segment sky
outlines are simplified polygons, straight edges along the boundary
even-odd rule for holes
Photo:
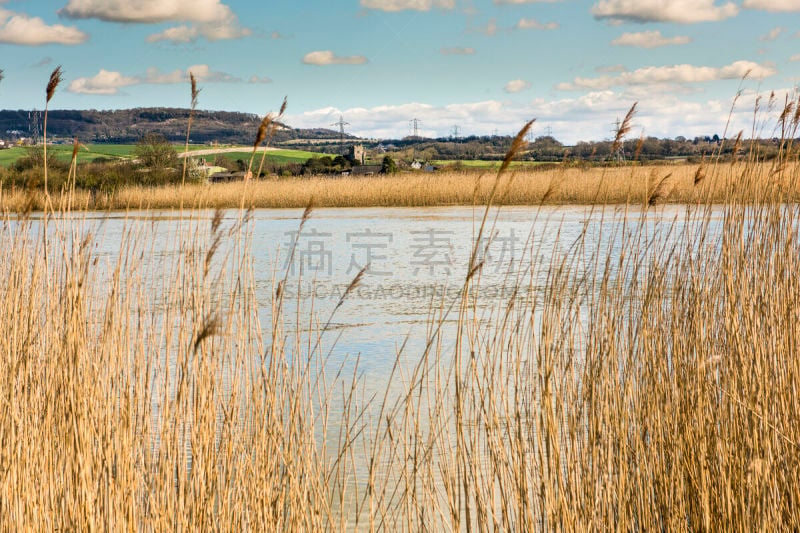
[[[616,120],[638,101],[633,135],[665,137],[708,135],[735,136],[740,129],[772,137],[773,126],[767,120],[800,83],[800,0],[226,0],[0,0],[0,67],[4,72],[0,93],[4,109],[43,109],[49,73],[60,64],[65,79],[49,106],[54,109],[117,109],[137,107],[189,107],[189,71],[200,81],[199,108],[263,114],[278,109],[284,97],[288,98],[286,122],[293,127],[329,127],[343,116],[349,133],[370,138],[399,138],[411,133],[410,120],[418,119],[421,136],[513,134],[534,117],[534,136],[550,134],[565,143],[610,138]]]

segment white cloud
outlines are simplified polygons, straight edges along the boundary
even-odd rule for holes
[[[163,72],[156,68],[150,67],[143,75],[126,76],[119,72],[102,69],[94,77],[81,77],[72,81],[68,87],[69,92],[81,94],[104,95],[114,95],[119,93],[119,89],[129,86],[145,84],[175,84],[188,82],[190,71],[199,82],[212,83],[237,83],[243,80],[227,73],[213,70],[207,65],[193,65],[185,70],[178,69],[170,72]],[[259,78],[255,76],[250,79],[250,83],[268,83],[269,78]]]
[[[303,59],[303,63],[311,65],[321,66],[332,65],[357,65],[364,64],[368,62],[367,58],[361,55],[347,56],[338,56],[333,52],[329,50],[324,51],[316,51],[306,54]]]
[[[717,5],[716,0],[602,0],[593,5],[592,13],[596,19],[609,19],[613,21],[652,22],[662,22],[693,23],[709,21],[717,21],[736,16],[740,9],[732,1]]]
[[[0,8],[0,43],[34,46],[53,44],[75,45],[83,43],[88,39],[88,35],[75,27],[70,27],[59,24],[48,25],[40,17],[34,17]]]
[[[208,65],[201,64],[189,67],[186,72],[186,79],[188,79],[188,73],[193,73],[197,81],[209,83],[233,83],[242,82],[241,78],[236,77],[224,72],[212,70]]]
[[[476,51],[473,47],[452,47],[450,48],[442,48],[441,51],[442,55],[475,55]]]
[[[514,135],[526,121],[535,118],[534,135],[541,135],[551,126],[554,137],[568,144],[583,140],[608,139],[613,121],[624,116],[634,101],[639,101],[638,111],[635,121],[635,132],[643,130],[649,135],[665,137],[723,134],[734,95],[727,99],[711,99],[702,101],[686,100],[678,93],[645,91],[638,92],[603,90],[591,92],[580,96],[551,100],[539,98],[526,102],[493,100],[437,106],[421,103],[411,103],[363,108],[342,109],[329,107],[287,117],[287,123],[297,127],[314,127],[335,122],[341,113],[351,125],[351,132],[362,137],[383,138],[398,138],[409,134],[408,117],[417,117],[423,121],[423,135],[433,137],[445,137],[450,135],[453,124],[459,124],[464,135],[489,134],[496,130],[505,135]],[[739,99],[737,106],[733,111],[729,135],[733,135],[741,129],[750,130],[755,95],[745,93]]]
[[[520,79],[510,81],[506,84],[504,88],[505,92],[510,93],[517,93],[530,88],[531,86],[530,82]]]
[[[776,74],[777,70],[773,66],[759,64],[748,61],[738,61],[723,67],[700,67],[686,64],[660,67],[646,67],[614,76],[603,76],[595,78],[575,78],[572,82],[559,84],[556,88],[560,90],[603,90],[619,86],[698,83],[711,81],[742,78],[746,76],[753,79],[762,79]]]
[[[120,88],[141,83],[140,78],[124,76],[119,72],[101,69],[97,75],[89,78],[85,77],[77,78],[70,83],[67,90],[73,93],[99,95],[113,95],[118,93]]]
[[[800,11],[800,3],[796,0],[745,0],[742,5],[744,8],[764,10],[772,12],[787,12]]]
[[[69,0],[68,4],[60,10],[59,14],[70,18],[85,19],[93,18],[111,22],[140,23],[152,23],[173,21],[184,22],[212,23],[216,21],[229,19],[233,14],[230,8],[218,0]]]
[[[516,29],[520,29],[549,30],[554,30],[559,28],[559,24],[555,22],[542,23],[533,18],[527,19],[522,17],[515,26]]]
[[[169,28],[159,33],[151,35],[147,37],[147,42],[169,41],[175,43],[187,43],[196,41],[200,37],[204,38],[210,41],[236,39],[251,35],[251,30],[242,27],[234,20],[230,20],[212,24],[203,24],[190,26],[185,25]]]
[[[173,84],[182,83],[188,80],[188,75],[186,71],[179,69],[166,73],[162,72],[156,68],[152,67],[147,69],[146,73],[142,78],[142,83],[155,84]]]
[[[273,82],[274,81],[270,78],[265,76],[263,77],[255,75],[253,75],[248,79],[248,83],[255,84],[268,84]]]
[[[793,62],[798,61],[800,61],[800,54],[796,54],[796,55],[791,56],[789,60]]]
[[[785,29],[782,27],[775,27],[766,34],[760,37],[760,41],[773,41],[779,37],[783,33]]]
[[[612,45],[623,46],[629,46],[643,48],[653,48],[671,45],[681,45],[690,43],[692,40],[687,36],[678,36],[669,38],[662,36],[661,32],[657,30],[655,31],[645,31],[641,32],[625,33],[611,42]]]
[[[186,43],[195,41],[199,36],[199,31],[197,27],[191,27],[184,25],[176,27],[168,28],[162,32],[148,36],[146,40],[149,42],[170,41],[176,43]]]
[[[405,10],[428,11],[433,8],[448,9],[453,9],[455,6],[455,0],[360,0],[360,5],[365,8],[391,12],[396,12]]]
[[[69,18],[86,19],[92,18],[112,22],[137,23],[183,22],[191,24],[169,28],[148,37],[147,42],[169,41],[180,43],[192,42],[202,37],[210,41],[245,37],[251,34],[251,30],[241,27],[235,13],[219,0],[70,0],[58,13]]]

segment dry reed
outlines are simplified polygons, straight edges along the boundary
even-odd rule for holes
[[[128,226],[111,258],[98,257],[93,227],[70,212],[57,218],[49,239],[40,218],[5,216],[0,242],[0,416],[0,530],[539,530],[790,531],[800,529],[800,329],[800,208],[796,205],[797,161],[786,159],[770,165],[753,163],[675,168],[670,177],[631,174],[629,169],[520,175],[477,184],[461,174],[438,177],[451,187],[420,177],[416,193],[399,179],[278,181],[251,184],[251,202],[298,202],[313,195],[318,206],[344,204],[345,183],[358,202],[433,205],[445,198],[492,203],[534,202],[536,198],[630,198],[644,210],[668,198],[695,204],[681,218],[661,221],[654,232],[645,218],[619,215],[621,224],[606,224],[603,212],[589,220],[579,238],[561,248],[558,235],[548,260],[531,248],[525,271],[507,280],[511,296],[479,311],[481,276],[476,244],[458,300],[433,309],[422,353],[400,353],[382,396],[365,403],[358,396],[358,377],[330,368],[323,342],[329,326],[285,331],[283,279],[275,283],[270,324],[261,324],[246,212],[226,227],[222,216],[183,212],[173,255],[153,254],[153,225]],[[189,188],[186,205],[212,207],[242,193],[239,185]],[[363,270],[352,282],[333,313],[362,280]],[[175,189],[167,189],[163,205],[174,205]],[[314,213],[309,206],[298,223],[302,226]],[[444,327],[455,309],[456,326]]]
[[[493,180],[467,172],[443,172],[435,174],[405,174],[390,176],[328,178],[324,177],[271,179],[222,184],[189,184],[185,186],[145,187],[124,187],[113,193],[90,194],[79,190],[75,192],[76,209],[174,209],[182,205],[188,208],[239,208],[245,198],[244,207],[263,208],[304,208],[313,197],[315,207],[426,207],[485,204],[490,197]],[[543,171],[516,171],[501,190],[497,202],[504,205],[569,205],[646,204],[651,195],[651,173],[655,170],[670,175],[670,191],[660,202],[693,204],[704,202],[721,203],[742,184],[741,172],[748,171],[749,201],[755,201],[774,184],[775,163],[759,163],[746,170],[746,161],[734,164],[721,163],[713,170],[705,161],[697,165],[679,165],[664,167],[567,168]],[[40,210],[44,205],[44,198],[36,192],[7,189],[0,200],[0,208],[7,211],[20,211],[32,201]],[[796,179],[785,179],[782,184],[788,197],[797,198]],[[781,175],[797,176],[799,168],[795,163],[788,163]],[[55,209],[64,209],[66,205],[53,198]]]

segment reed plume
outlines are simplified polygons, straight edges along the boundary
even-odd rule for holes
[[[190,134],[191,129],[194,116],[198,103],[198,98],[200,91],[197,86],[197,81],[193,73],[189,72],[191,91],[191,104],[187,127],[182,174],[182,178],[181,182],[182,186],[185,185],[185,181],[187,170]]]
[[[47,127],[49,104],[54,95],[57,88],[63,79],[63,71],[61,66],[59,64],[52,72],[46,87],[46,103],[44,116],[43,133],[44,181],[45,194],[49,196],[48,185],[48,171],[47,148]]]
[[[612,144],[612,154],[617,154],[621,149],[625,138],[632,128],[632,122],[635,115],[638,102],[635,102],[631,107],[623,120],[616,129],[615,138]]]

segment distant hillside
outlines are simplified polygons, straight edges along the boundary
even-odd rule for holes
[[[134,143],[147,133],[160,133],[171,141],[179,142],[185,140],[189,110],[178,108],[138,108],[125,110],[104,111],[92,110],[50,110],[48,116],[48,136],[68,138],[78,137],[82,142],[99,143]],[[236,144],[250,144],[254,139],[262,117],[253,114],[219,111],[199,111],[195,113],[190,137],[193,143],[214,142]],[[0,137],[34,137],[37,130],[41,132],[41,114],[37,117],[35,112],[24,110],[0,110]],[[302,139],[308,141],[315,140],[338,139],[338,132],[326,129],[301,130],[283,126],[276,134],[275,143]]]

